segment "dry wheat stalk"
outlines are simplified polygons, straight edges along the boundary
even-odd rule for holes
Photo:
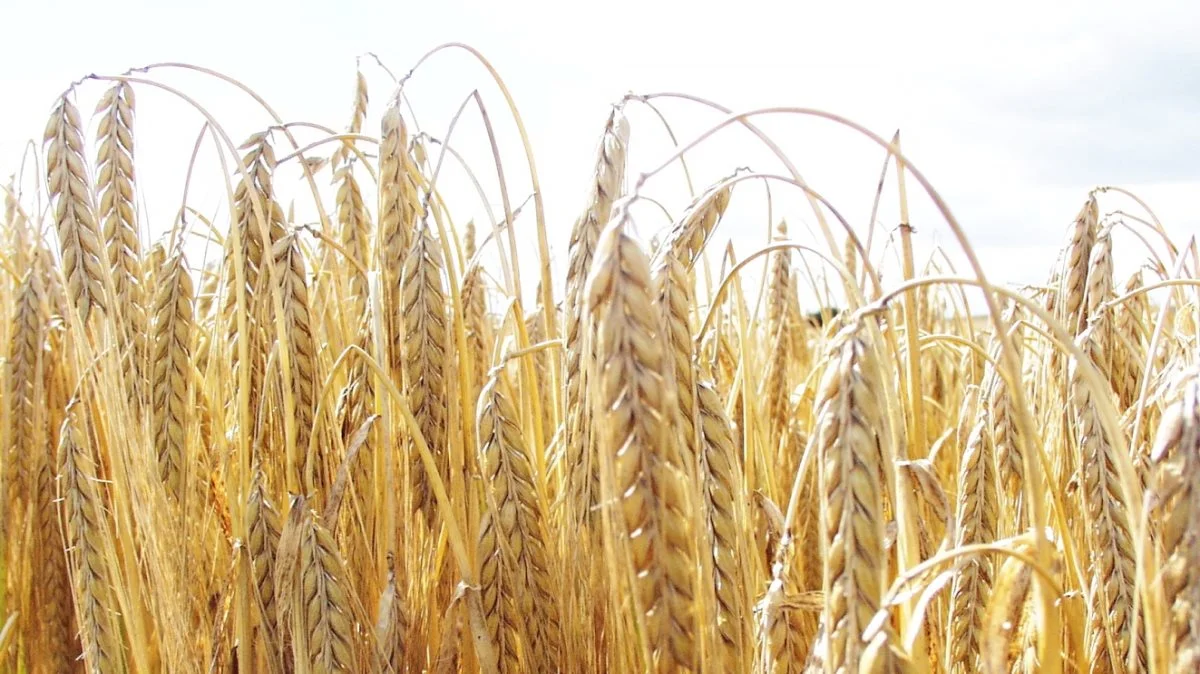
[[[190,359],[193,341],[193,289],[192,280],[182,252],[176,252],[167,262],[159,275],[154,307],[153,404],[152,408],[154,445],[156,449],[159,473],[169,495],[178,500],[182,499],[185,476],[189,468],[186,447],[191,407],[190,395],[191,365]]]
[[[786,316],[784,329],[788,340],[788,348],[793,364],[806,372],[810,367],[811,356],[808,345],[809,335],[812,325],[802,314],[800,299],[800,275],[792,272],[789,276],[789,284],[786,299]]]
[[[690,271],[719,221],[727,209],[732,197],[732,187],[725,185],[721,182],[711,186],[691,203],[680,219],[672,228],[667,236],[666,243],[662,250],[655,257],[654,268],[665,255],[672,255],[678,257],[680,262]]]
[[[517,592],[509,587],[509,581],[502,569],[503,564],[500,543],[502,532],[498,531],[493,514],[489,512],[482,515],[477,552],[479,563],[479,573],[480,591],[486,627],[494,650],[496,662],[485,663],[487,669],[505,673],[522,671],[518,655],[518,648],[515,642],[520,633],[518,624],[521,619],[514,604]]]
[[[123,355],[126,377],[137,400],[142,400],[144,385],[143,375],[151,346],[147,339],[145,298],[142,285],[140,241],[136,216],[133,154],[134,146],[133,128],[135,101],[132,86],[126,82],[120,82],[105,92],[96,109],[96,114],[101,115],[97,131],[98,138],[96,192],[98,199],[97,215],[107,248],[117,310],[121,323],[118,334]]]
[[[61,516],[64,520],[71,568],[76,616],[80,629],[85,667],[90,674],[107,674],[124,671],[125,662],[112,592],[114,578],[107,562],[102,502],[95,483],[95,470],[78,403],[72,402],[60,434],[59,457],[59,492]]]
[[[437,468],[443,480],[449,479],[449,455],[446,447],[447,427],[447,390],[446,379],[448,339],[441,248],[433,236],[428,222],[424,220],[414,235],[412,245],[405,258],[401,294],[404,339],[402,352],[404,380],[410,407],[425,440],[436,461]],[[427,522],[433,523],[436,506],[424,467],[415,449],[410,449],[410,477],[413,486],[414,506],[424,511]]]
[[[593,355],[584,352],[588,324],[584,315],[585,281],[590,269],[601,230],[608,221],[623,182],[629,137],[629,126],[621,110],[614,108],[607,121],[600,142],[592,180],[589,185],[588,206],[572,228],[568,250],[568,262],[564,308],[566,325],[565,334],[564,380],[566,388],[564,408],[569,416],[566,422],[566,464],[570,472],[568,480],[568,500],[576,522],[582,521],[593,509],[599,496],[598,462],[593,452],[594,439],[591,430],[590,405],[586,397],[589,386],[585,376],[586,367]]]
[[[273,197],[272,175],[276,163],[268,132],[260,132],[250,136],[238,149],[245,151],[241,160],[246,165],[247,175],[239,178],[234,194],[234,216],[225,256],[228,302],[233,303],[236,289],[233,265],[234,258],[233,243],[235,239],[240,246],[242,270],[248,301],[260,289],[259,276],[265,269],[264,242],[263,231],[272,242],[282,231],[283,211]],[[260,222],[255,203],[262,208],[262,216],[266,218],[266,222]]]
[[[11,174],[3,190],[4,199],[3,227],[9,235],[9,252],[12,257],[14,268],[21,269],[29,268],[33,237],[28,217],[20,206],[17,197],[18,192],[15,177]]]
[[[533,363],[534,385],[540,403],[542,427],[547,434],[554,425],[550,386],[550,352],[542,348],[529,356]],[[535,293],[537,310],[526,315],[525,328],[530,344],[540,344],[548,339],[545,319],[547,311],[544,305],[544,297],[539,280]]]
[[[663,387],[664,356],[658,321],[652,307],[649,262],[637,243],[625,233],[630,222],[627,210],[620,208],[597,242],[595,257],[586,285],[586,306],[595,326],[596,386],[593,411],[597,430],[597,451],[613,479],[605,501],[613,503],[619,559],[629,559],[635,576],[631,593],[658,669],[691,669],[695,659],[694,590],[696,559],[691,529],[692,511],[679,452],[666,424],[666,392]]]
[[[797,674],[808,671],[820,671],[820,667],[806,662],[805,650],[809,647],[804,641],[800,611],[793,607],[785,588],[787,583],[783,576],[786,572],[782,571],[784,564],[776,564],[780,571],[772,581],[760,608],[762,614],[763,668],[765,674]]]
[[[1094,322],[1103,313],[1108,314],[1104,304],[1112,298],[1113,284],[1113,269],[1111,227],[1106,227],[1101,229],[1092,247],[1088,265],[1088,271],[1085,288],[1085,313],[1087,322]],[[1111,375],[1111,368],[1112,320],[1105,320],[1102,329],[1098,329],[1094,332],[1093,339],[1097,340],[1097,348],[1099,353],[1103,354],[1104,359],[1096,362],[1101,371]]]
[[[69,299],[83,322],[87,321],[93,307],[104,309],[103,281],[107,259],[93,209],[93,198],[89,185],[79,113],[66,94],[59,101],[49,120],[43,135],[46,151],[47,189],[53,201],[54,221],[60,248],[63,274],[66,280]]]
[[[1020,630],[1023,612],[1026,607],[1032,576],[1032,568],[1022,560],[1014,557],[1005,557],[998,566],[991,594],[983,614],[983,628],[980,635],[979,656],[981,671],[987,674],[1006,674],[1026,671],[1023,667],[1022,636]],[[1026,541],[1016,548],[1027,553],[1031,551],[1032,546]]]

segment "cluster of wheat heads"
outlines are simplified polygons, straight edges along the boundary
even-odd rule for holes
[[[288,124],[261,130],[239,144],[206,119],[223,149],[229,198],[219,217],[190,210],[165,232],[141,220],[135,153],[137,90],[167,88],[152,69],[108,79],[91,124],[80,115],[74,89],[57,100],[45,130],[38,171],[5,189],[2,260],[3,593],[0,669],[7,672],[774,672],[1195,672],[1200,664],[1200,393],[1196,246],[1173,244],[1151,211],[1104,215],[1099,202],[1141,203],[1115,188],[1095,190],[1064,227],[1065,249],[1044,284],[1019,291],[933,264],[916,269],[907,225],[900,226],[903,274],[884,284],[877,265],[885,255],[800,179],[740,171],[703,189],[650,244],[634,222],[654,173],[626,168],[631,129],[623,107],[651,104],[651,97],[630,97],[607,117],[565,253],[565,274],[554,282],[539,194],[533,220],[515,221],[512,201],[487,229],[457,219],[437,188],[438,167],[452,155],[411,127],[399,94],[374,111],[379,135],[370,130],[367,79],[358,74],[349,125],[301,145]],[[772,239],[742,257],[719,234],[722,218],[746,181],[773,181],[807,196],[822,245],[797,244],[780,222]],[[301,167],[320,222],[298,223],[273,179],[286,161]],[[890,159],[906,221],[905,177],[941,200],[893,143],[863,132]],[[537,227],[539,258],[524,294],[514,228]],[[1113,247],[1113,239],[1148,243],[1135,275],[1114,279],[1114,259],[1142,254]],[[188,257],[197,231],[220,248],[208,266]],[[986,300],[987,321],[971,317],[963,290],[972,286]],[[756,260],[762,272],[758,292],[740,274]],[[838,288],[817,288],[814,266]],[[802,307],[808,289],[828,302]],[[726,121],[754,128],[752,115]]]

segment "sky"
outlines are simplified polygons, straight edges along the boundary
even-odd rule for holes
[[[311,121],[341,130],[349,120],[356,64],[360,62],[372,94],[366,132],[378,134],[378,119],[395,84],[368,51],[399,76],[439,43],[463,42],[481,51],[505,80],[529,133],[542,189],[555,268],[561,271],[569,228],[583,207],[597,143],[610,106],[627,93],[686,92],[741,112],[775,106],[813,107],[852,119],[885,138],[900,129],[904,151],[950,206],[992,279],[1020,284],[1044,280],[1089,189],[1117,185],[1142,196],[1178,243],[1200,231],[1200,42],[1200,3],[1159,1],[1131,5],[1116,2],[896,3],[658,2],[626,0],[581,4],[558,2],[238,2],[177,3],[116,1],[11,3],[2,11],[9,29],[0,44],[0,81],[6,102],[0,109],[0,177],[19,171],[29,138],[38,139],[56,97],[82,75],[114,75],[155,62],[187,62],[220,71],[250,86],[287,121]],[[805,177],[862,234],[866,233],[884,151],[859,134],[817,118],[778,114],[755,118]],[[195,109],[161,88],[137,84],[137,158],[141,223],[149,240],[169,228],[182,202],[184,177],[203,120]],[[532,189],[511,114],[485,69],[464,50],[445,50],[423,63],[404,88],[419,129],[443,139],[455,110],[477,89],[495,128],[510,197],[523,202]],[[795,191],[775,185],[768,202],[762,182],[740,185],[720,232],[743,256],[766,243],[769,226],[783,217],[797,241],[821,244],[812,213]],[[192,71],[162,68],[145,75],[188,94],[218,119],[235,143],[271,123],[260,107],[236,88]],[[781,174],[784,167],[746,131],[729,127],[686,154],[696,191],[741,167]],[[492,210],[501,210],[499,183],[478,109],[470,106],[450,141],[480,178]],[[647,106],[629,104],[631,178],[660,164],[673,152],[662,122]],[[911,178],[908,187],[919,264],[939,246],[961,271],[963,256],[944,220]],[[225,216],[223,173],[211,140],[202,143],[187,203],[220,222]],[[696,138],[724,116],[694,103],[662,99],[661,111],[681,143]],[[485,222],[486,213],[462,171],[448,164],[444,182],[456,220]],[[889,240],[899,221],[895,181],[889,177],[877,216],[872,258],[895,260]],[[690,200],[683,173],[676,164],[649,180],[646,189],[676,217]],[[1135,234],[1116,230],[1117,274],[1132,272],[1148,254]],[[296,174],[276,182],[302,220],[316,213]],[[670,224],[663,212],[645,207],[635,212],[639,232],[648,238]],[[1147,216],[1132,200],[1110,192],[1100,197],[1101,212]],[[89,82],[76,90],[86,120],[106,84]],[[522,255],[533,255],[533,222],[528,209],[517,222]],[[34,171],[26,166],[23,197],[32,202]],[[303,143],[323,134],[297,129]]]

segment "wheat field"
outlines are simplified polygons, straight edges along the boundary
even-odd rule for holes
[[[17,673],[622,672],[851,673],[1200,672],[1200,262],[1194,240],[1173,242],[1149,205],[1119,187],[1096,187],[1055,224],[1067,243],[1042,283],[1016,288],[984,274],[949,207],[898,144],[826,111],[786,108],[874,142],[895,185],[876,197],[900,205],[895,251],[880,249],[888,235],[852,226],[801,177],[736,170],[696,191],[658,236],[637,224],[661,171],[704,149],[705,133],[653,166],[629,166],[630,108],[651,103],[632,94],[614,106],[596,136],[594,161],[576,173],[585,194],[573,223],[547,223],[531,158],[534,195],[519,221],[517,200],[504,191],[492,222],[463,221],[437,185],[448,149],[413,131],[401,80],[357,76],[345,119],[302,144],[283,121],[238,139],[195,103],[222,155],[225,204],[215,215],[184,206],[174,223],[146,223],[139,185],[137,92],[168,88],[158,67],[73,84],[53,105],[35,156],[4,190],[0,289],[3,527],[0,671]],[[769,181],[802,196],[818,240],[791,238],[784,218],[750,249],[721,231],[730,203],[763,198],[748,186]],[[914,258],[907,201],[929,198],[970,264],[959,272]],[[274,178],[285,164],[303,172],[298,195],[320,214],[315,224],[299,221]],[[571,228],[562,273],[554,269],[547,230]],[[724,112],[721,125],[755,129],[755,115]],[[526,137],[512,99],[491,108],[493,118],[509,114]],[[899,274],[880,275],[884,256],[900,256]],[[202,77],[237,80],[190,65]]]

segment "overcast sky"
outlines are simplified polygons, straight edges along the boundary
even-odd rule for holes
[[[400,75],[428,49],[444,41],[464,41],[484,52],[505,79],[528,126],[542,182],[555,257],[565,257],[566,233],[582,205],[595,145],[610,104],[627,92],[679,91],[700,95],[739,111],[765,106],[813,106],[851,118],[885,137],[900,128],[905,151],[948,201],[995,279],[1032,283],[1045,278],[1071,220],[1091,187],[1116,184],[1143,195],[1178,240],[1200,231],[1200,41],[1200,2],[1118,2],[888,3],[663,2],[618,0],[602,3],[534,2],[248,2],[167,3],[122,1],[8,3],[0,57],[4,104],[0,109],[0,176],[17,171],[27,139],[39,137],[56,95],[87,73],[114,74],[156,61],[188,61],[233,75],[260,93],[287,120],[317,121],[339,129],[348,122],[356,57],[371,50]],[[817,119],[774,115],[761,121],[809,182],[864,232],[884,153],[861,137]],[[144,203],[142,225],[155,234],[169,224],[181,200],[184,171],[202,118],[169,95],[143,86],[138,89],[137,162]],[[462,52],[445,52],[421,68],[406,90],[423,130],[440,137],[463,98],[478,87],[499,134],[511,195],[519,202],[529,193],[513,125],[485,72]],[[742,165],[777,173],[784,169],[745,131],[726,130],[688,155],[699,188]],[[163,70],[155,77],[178,87],[212,109],[237,142],[269,121],[238,91],[190,73]],[[763,187],[758,183],[740,188],[724,228],[743,254],[765,242],[766,214]],[[658,164],[669,148],[660,121],[643,106],[630,107],[633,172]],[[454,141],[482,177],[494,207],[500,202],[478,113],[471,111]],[[923,254],[936,242],[955,252],[948,230],[911,182],[913,220]],[[722,116],[689,103],[664,102],[662,108],[681,140],[693,138]],[[222,218],[219,163],[205,153],[190,204]],[[679,170],[670,170],[648,186],[676,215],[688,201]],[[813,241],[811,212],[781,193],[771,217],[787,216],[795,236]],[[381,106],[394,87],[382,69],[363,63],[373,94],[367,132],[377,133]],[[1118,270],[1135,267],[1145,255],[1131,235],[1119,232]],[[895,188],[891,182],[877,223],[888,229],[897,223]],[[484,217],[468,190],[451,205],[457,218]],[[95,83],[79,89],[79,107],[89,115],[103,87]],[[639,229],[649,234],[666,224],[664,215],[639,211]],[[1102,211],[1136,210],[1128,200],[1110,194],[1101,198]],[[308,211],[295,190],[297,214]]]

